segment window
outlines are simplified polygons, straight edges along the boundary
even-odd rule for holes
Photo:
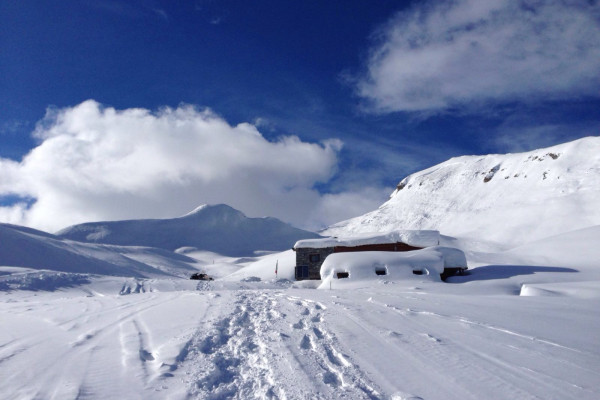
[[[312,263],[316,263],[320,261],[320,254],[310,254],[309,257],[309,261]]]
[[[387,275],[387,272],[385,268],[379,268],[375,270],[376,275]]]
[[[347,272],[339,272],[338,271],[337,276],[338,279],[349,278],[349,273]]]
[[[308,278],[309,274],[308,271],[308,266],[296,266],[295,270],[296,280]]]

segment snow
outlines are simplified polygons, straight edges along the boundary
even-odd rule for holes
[[[421,280],[425,279],[437,282],[441,281],[440,275],[446,267],[450,268],[457,267],[466,267],[467,263],[464,253],[457,249],[436,246],[416,251],[402,252],[383,252],[379,251],[352,253],[335,253],[328,256],[323,263],[320,272],[322,279],[321,289],[328,289],[332,287],[342,288],[372,286],[374,282],[386,284],[399,281]],[[337,278],[339,272],[348,274],[348,278]],[[381,271],[382,275],[377,275],[375,271]],[[412,271],[418,271],[418,276]]]
[[[197,271],[194,260],[188,257],[159,249],[139,247],[126,247],[101,245],[65,240],[53,235],[43,232],[8,224],[0,224],[0,266],[12,266],[75,273],[83,273],[107,275],[143,277],[167,276],[171,275],[186,276]]]
[[[294,287],[289,281],[260,280],[199,282],[173,278],[145,279],[95,276],[78,285],[45,291],[12,290],[0,292],[0,316],[3,322],[0,332],[0,392],[3,398],[115,398],[176,399],[197,398],[380,399],[403,398],[441,399],[530,398],[595,399],[600,395],[600,343],[596,333],[600,328],[599,298],[569,294],[570,286],[558,281],[553,282],[563,291],[561,296],[538,295],[527,298],[526,293],[478,292],[474,286],[491,282],[501,288],[503,279],[481,280],[451,284],[434,281],[423,275],[349,288],[335,287],[331,290],[317,290]],[[587,288],[600,294],[598,283]],[[265,263],[271,273],[271,260]]]
[[[439,232],[430,230],[396,230],[391,232],[381,233],[362,233],[354,234],[342,237],[334,237],[318,239],[308,239],[297,241],[294,246],[295,249],[304,248],[322,248],[340,246],[356,247],[356,246],[377,244],[398,243],[403,243],[417,247],[424,247],[435,246],[439,244]]]
[[[467,275],[452,277],[445,284],[434,274],[412,275],[412,266],[443,268],[443,263],[462,264],[460,252],[440,246],[404,253],[369,252],[332,254],[324,263],[351,265],[351,278],[324,282],[321,290],[314,290],[308,282],[292,282],[295,253],[290,250],[254,258],[230,258],[192,249],[180,249],[178,256],[195,256],[200,270],[209,265],[229,264],[238,269],[212,282],[193,281],[166,274],[149,277],[125,277],[14,267],[0,267],[0,393],[3,398],[114,398],[177,399],[197,398],[380,399],[418,398],[427,399],[532,398],[595,399],[600,396],[600,316],[600,231],[597,227],[563,234],[506,251],[443,237],[443,241],[484,251],[466,250],[470,269]],[[158,264],[156,256],[144,247],[128,247],[128,257]],[[374,262],[388,267],[386,277],[372,274]],[[278,264],[278,280],[273,272]],[[56,240],[50,234],[42,239]]]
[[[59,237],[78,241],[126,246],[143,246],[160,248],[171,251],[184,247],[194,247],[199,250],[214,252],[231,257],[252,256],[258,251],[282,251],[290,248],[297,240],[321,237],[315,233],[299,229],[274,218],[248,218],[241,212],[223,204],[216,205],[203,205],[182,217],[169,219],[153,219],[86,223],[66,228],[57,233]]]
[[[446,165],[450,182],[459,182],[452,163],[462,163],[466,176],[471,176],[473,163],[481,162],[486,174],[477,173],[477,182],[464,178],[467,185],[494,185],[489,195],[475,188],[453,188],[464,192],[470,205],[459,205],[455,196],[444,206],[435,188],[451,195],[450,186],[438,179],[439,167],[415,174],[387,205],[366,219],[340,224],[333,228],[347,234],[381,228],[381,232],[398,230],[397,223],[414,221],[422,229],[426,218],[447,229],[439,237],[440,245],[408,253],[340,253],[329,256],[323,265],[324,281],[292,281],[296,254],[291,250],[276,253],[222,254],[187,242],[171,249],[84,243],[14,225],[0,225],[0,399],[191,399],[422,399],[433,400],[494,399],[600,399],[600,269],[600,225],[590,200],[597,199],[599,170],[589,167],[599,158],[594,138],[520,155],[454,159]],[[499,180],[511,165],[521,168],[548,167],[547,179],[533,184],[533,190],[516,183],[513,190],[523,190],[524,199],[504,190],[508,180]],[[431,185],[432,196],[419,222],[395,201],[399,196],[418,208],[417,199],[401,195],[420,186]],[[439,272],[446,266],[461,266],[465,256],[469,269],[466,274],[439,281]],[[217,278],[213,281],[191,281],[188,276],[199,270]],[[564,187],[543,184],[559,169]],[[504,207],[516,206],[523,220],[511,220]],[[238,217],[228,211],[214,220],[227,224]],[[335,279],[337,268],[349,271],[349,279]],[[373,269],[386,267],[388,275],[376,276]],[[429,274],[413,275],[413,268],[426,268]],[[206,206],[179,221],[204,214]],[[574,150],[581,152],[582,159],[575,163]],[[450,223],[460,214],[463,218],[461,224]],[[87,233],[105,235],[105,231],[93,229]],[[155,229],[154,235],[171,233]],[[545,211],[553,218],[540,218]]]
[[[294,269],[296,262],[296,253],[292,250],[273,254],[262,257],[256,261],[250,263],[246,266],[238,271],[224,278],[226,280],[233,281],[237,281],[251,277],[256,277],[266,281],[276,278],[290,280],[290,281],[295,279]],[[277,276],[275,272],[277,266]]]
[[[376,210],[359,217],[338,223],[325,230],[322,234],[341,237],[362,232],[386,232],[398,229],[435,229],[446,235],[480,241],[491,241],[513,247],[566,232],[600,225],[600,137],[589,137],[568,143],[524,153],[496,155],[458,157],[411,175],[402,180],[389,200]]]

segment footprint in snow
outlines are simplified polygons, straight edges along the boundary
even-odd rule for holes
[[[305,324],[304,320],[299,320],[298,322],[292,325],[294,329],[303,329],[305,328]]]
[[[428,339],[432,341],[437,343],[441,343],[441,340],[429,334],[425,333],[421,335],[425,336]]]
[[[141,361],[145,362],[148,361],[154,361],[155,359],[153,355],[151,353],[144,349],[140,349],[139,352],[140,357]]]
[[[304,335],[300,343],[300,348],[307,350],[312,349],[313,347],[312,341],[311,339],[308,335]]]
[[[324,338],[324,334],[323,333],[320,329],[315,327],[314,329],[313,327],[313,331],[315,335],[318,339],[322,339]]]
[[[334,386],[340,386],[342,383],[339,376],[333,372],[329,371],[327,371],[323,373],[323,382],[326,384]]]

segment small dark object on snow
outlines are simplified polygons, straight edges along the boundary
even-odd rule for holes
[[[193,280],[200,280],[211,281],[214,279],[208,275],[204,273],[195,273],[191,275],[190,279]]]

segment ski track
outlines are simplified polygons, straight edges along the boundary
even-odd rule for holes
[[[97,398],[143,398],[138,390],[153,390],[161,362],[155,358],[151,333],[144,321],[145,313],[182,297],[180,293],[168,293],[157,296],[148,293],[137,297],[128,296],[127,300],[132,302],[123,303],[120,296],[106,296],[88,299],[78,312],[78,316],[60,321],[45,319],[44,329],[27,337],[13,340],[0,347],[0,381],[17,383],[13,398],[50,399],[74,398],[78,399]],[[35,378],[23,365],[25,359],[36,359]],[[8,365],[5,369],[4,364],[14,360],[18,368]],[[6,392],[0,382],[0,394]],[[54,304],[47,309],[55,309]]]

